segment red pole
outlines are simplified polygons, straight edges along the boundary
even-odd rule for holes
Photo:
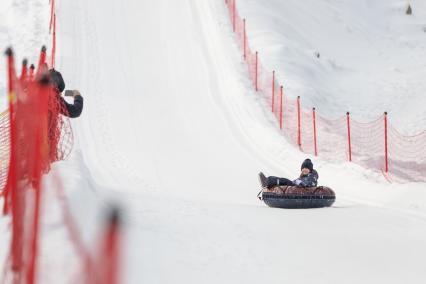
[[[244,56],[244,60],[246,60],[246,19],[243,19],[243,48]]]
[[[53,68],[55,67],[55,63],[56,47],[56,12],[53,17],[53,30],[52,43],[51,60],[51,68]]]
[[[22,81],[27,79],[28,70],[27,66],[28,62],[25,58],[22,63],[22,67],[20,79]]]
[[[23,263],[23,229],[23,224],[22,203],[23,199],[22,196],[23,192],[18,188],[18,184],[16,168],[17,158],[16,160],[17,143],[15,109],[16,100],[15,87],[15,81],[16,75],[14,67],[14,59],[12,50],[9,48],[6,52],[8,59],[8,84],[9,104],[10,126],[10,161],[7,182],[6,186],[7,190],[6,194],[8,195],[10,190],[10,195],[12,219],[11,257],[12,257],[11,263],[13,271],[14,271],[19,279],[22,275]],[[6,213],[9,208],[5,208]]]
[[[274,112],[274,102],[275,98],[274,100],[275,88],[275,71],[273,71],[272,82],[272,112]]]
[[[385,138],[385,171],[387,174],[389,169],[388,166],[388,127],[387,112],[385,112],[384,115],[384,126],[385,134],[384,132]]]
[[[36,283],[38,262],[40,229],[40,218],[42,197],[41,196],[42,192],[41,183],[42,172],[47,162],[47,150],[45,146],[47,142],[48,108],[49,89],[44,86],[42,87],[38,86],[37,89],[38,92],[36,101],[33,98],[33,103],[36,108],[34,116],[39,123],[34,125],[27,125],[26,128],[33,128],[34,134],[32,146],[34,153],[32,158],[34,161],[29,169],[31,176],[32,186],[34,190],[34,194],[32,218],[32,232],[31,239],[29,241],[30,246],[27,253],[29,256],[28,258],[27,283],[32,284]]]
[[[233,13],[232,15],[233,19],[232,17],[233,21],[232,19],[233,25],[233,30],[235,33],[236,29],[236,12],[235,14],[236,8],[236,0],[233,0],[233,5],[232,10],[233,8],[232,13]]]
[[[300,108],[300,96],[298,96],[297,99],[297,108],[298,124],[298,146],[301,147],[301,125]]]
[[[12,93],[13,93],[14,89],[14,80],[15,76],[14,63],[14,59],[13,52],[11,48],[9,48],[6,50],[6,54],[8,61],[8,83],[9,103],[9,108],[12,108],[12,112],[14,106],[15,98]]]
[[[41,50],[41,51],[38,64],[37,70],[37,74],[40,74],[41,71],[46,71],[41,69],[44,68],[44,65],[46,61],[46,48],[44,45]]]
[[[55,8],[55,0],[51,0],[51,6],[50,17],[49,32],[52,30],[53,16]]]
[[[280,129],[284,128],[283,127],[283,86],[281,86],[280,89]]]
[[[100,257],[99,261],[99,265],[101,269],[100,277],[101,278],[99,283],[112,284],[116,284],[120,283],[120,251],[121,243],[120,239],[121,231],[121,218],[119,209],[114,208],[111,213],[104,237],[101,259]]]
[[[32,229],[31,246],[30,257],[28,266],[27,277],[27,283],[32,284],[36,283],[36,279],[37,263],[38,265],[37,259],[39,248],[38,249],[39,233],[40,216],[41,204],[41,190],[39,178],[37,176],[38,180],[34,183],[35,187],[34,193],[35,191],[34,211]],[[42,145],[37,145],[40,146]]]
[[[34,73],[35,67],[32,63],[30,66],[29,75],[29,80],[32,81],[34,80]]]
[[[8,66],[8,92],[9,114],[10,136],[9,142],[10,148],[9,166],[6,186],[4,190],[4,199],[3,214],[6,215],[9,213],[9,208],[11,200],[9,200],[9,194],[15,184],[15,168],[14,164],[15,156],[15,152],[14,150],[15,144],[14,140],[15,136],[14,117],[14,109],[15,99],[13,83],[14,73],[14,63],[13,52],[11,48],[8,48],[6,51]],[[10,199],[12,199],[13,194],[12,192]],[[13,222],[13,215],[12,220]]]
[[[348,147],[349,159],[350,163],[352,161],[352,157],[351,142],[351,138],[350,121],[350,114],[351,113],[347,112],[347,129],[348,143]]]
[[[258,53],[256,50],[255,57],[255,89],[257,93],[258,90]]]
[[[316,157],[318,155],[317,148],[317,141],[316,124],[316,110],[314,106],[313,111],[313,122],[314,138],[314,151]]]
[[[15,136],[14,115],[15,109],[15,104],[16,98],[14,92],[14,61],[13,52],[11,48],[6,50],[6,54],[8,58],[8,92],[9,114],[10,136],[9,142],[10,148],[9,168],[8,171],[7,181],[5,189],[4,198],[5,198],[3,212],[4,215],[8,214],[9,212],[10,201],[8,197],[10,191],[13,191],[13,188],[16,184],[15,159]],[[13,192],[11,194],[10,200],[13,196]],[[12,220],[13,222],[13,215]]]

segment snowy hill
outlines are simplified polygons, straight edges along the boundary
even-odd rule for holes
[[[426,120],[426,112],[423,106],[426,102],[424,97],[426,66],[424,56],[426,48],[426,2],[421,0],[413,1],[389,0],[370,1],[366,0],[358,1],[347,0],[341,1],[300,1],[294,0],[288,1],[270,0],[260,5],[255,1],[236,1],[241,15],[247,19],[248,36],[253,46],[260,51],[263,62],[270,70],[275,69],[285,85],[288,95],[294,97],[301,96],[303,105],[309,107],[315,106],[324,116],[334,118],[342,115],[349,110],[355,119],[369,121],[378,117],[385,111],[389,111],[391,121],[403,132],[412,134],[425,130]],[[408,2],[412,5],[413,15],[406,15]],[[321,58],[315,57],[318,52]]]
[[[125,283],[230,283],[234,282],[303,283],[421,283],[426,276],[422,263],[426,260],[425,253],[426,189],[423,183],[390,184],[381,176],[352,164],[330,164],[316,158],[313,163],[320,174],[320,182],[335,189],[338,201],[332,208],[317,210],[271,210],[255,198],[259,188],[256,174],[261,170],[268,174],[297,177],[301,161],[307,157],[285,141],[278,131],[273,118],[253,91],[236,45],[223,1],[145,1],[131,0],[125,1],[58,1],[58,47],[57,69],[62,71],[68,88],[80,90],[86,101],[82,117],[72,121],[76,142],[71,159],[56,164],[53,171],[62,175],[73,213],[88,245],[95,240],[98,209],[111,200],[121,203],[126,210],[125,260],[124,265]],[[396,112],[400,99],[396,84],[420,102],[426,87],[420,76],[426,72],[420,55],[426,41],[426,35],[421,29],[421,8],[414,8],[413,18],[405,18],[402,1],[381,1],[369,8],[368,1],[341,1],[337,3],[312,1],[270,1],[241,1],[241,11],[248,17],[253,44],[263,50],[264,63],[279,70],[291,96],[302,95],[305,105],[313,104],[335,116],[350,105],[361,119],[368,119],[388,110]],[[57,208],[46,207],[46,215],[41,283],[56,283],[65,276],[76,272],[67,265],[70,258],[76,263],[76,254],[56,222]],[[412,102],[410,116],[398,118],[416,131],[413,121],[424,121],[425,117],[417,103]],[[372,96],[383,87],[386,96]],[[398,71],[403,75],[400,84],[396,79]],[[415,54],[419,59],[414,62],[408,60]],[[8,231],[3,221],[1,233]],[[316,51],[320,52],[320,59],[313,56]],[[386,21],[379,21],[378,12]],[[55,265],[48,257],[55,256]]]

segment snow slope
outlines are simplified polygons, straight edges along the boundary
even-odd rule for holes
[[[54,173],[61,173],[70,204],[86,243],[92,247],[96,239],[99,210],[111,201],[120,203],[126,210],[125,283],[256,283],[260,282],[277,283],[378,283],[421,283],[426,276],[422,264],[426,260],[425,231],[426,212],[424,184],[389,185],[382,177],[351,164],[332,165],[315,159],[314,163],[320,174],[320,181],[336,189],[338,200],[333,208],[317,210],[281,210],[267,208],[255,198],[259,188],[256,175],[260,169],[270,175],[297,176],[301,161],[306,157],[286,142],[276,128],[274,119],[262,106],[263,102],[253,93],[231,31],[223,1],[164,0],[152,1],[129,0],[125,2],[92,0],[58,1],[58,51],[57,68],[62,71],[69,89],[79,88],[85,99],[85,108],[82,117],[73,121],[76,143],[72,158],[55,166]],[[60,225],[56,206],[47,206],[43,247],[42,283],[54,283],[75,271],[76,256]],[[274,6],[252,3],[260,9]]]
[[[309,110],[314,105],[323,116],[332,118],[341,116],[347,111],[351,111],[352,117],[362,121],[370,121],[378,117],[385,111],[389,111],[391,122],[402,132],[413,134],[426,129],[425,93],[426,85],[424,78],[426,74],[426,64],[424,58],[426,50],[426,2],[421,0],[383,0],[371,1],[367,0],[317,1],[313,0],[303,1],[292,0],[288,1],[272,0],[261,2],[252,0],[236,1],[241,15],[247,19],[247,27],[248,37],[252,46],[260,52],[262,61],[269,70],[275,69],[281,82],[285,85],[287,95],[294,97],[301,96],[302,102]],[[405,14],[409,2],[412,6],[413,14],[409,16]],[[320,53],[320,58],[316,58],[315,53]]]

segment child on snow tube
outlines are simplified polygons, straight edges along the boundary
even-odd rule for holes
[[[286,178],[281,178],[272,176],[261,178],[262,186],[270,189],[276,186],[288,186],[311,187],[317,187],[318,176],[319,178],[317,171],[313,167],[313,162],[309,159],[305,159],[301,166],[301,173],[299,177],[293,181]]]

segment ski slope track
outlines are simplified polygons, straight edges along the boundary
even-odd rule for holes
[[[298,174],[301,161],[307,157],[285,141],[277,129],[273,115],[264,110],[263,102],[253,91],[234,39],[225,6],[221,0],[196,1],[188,0],[126,1],[76,0],[57,2],[57,69],[61,71],[69,89],[79,89],[86,100],[82,117],[72,121],[76,143],[70,160],[54,164],[53,173],[61,175],[73,214],[88,246],[95,240],[99,210],[111,202],[121,204],[126,213],[123,270],[123,283],[422,283],[426,277],[424,266],[426,259],[426,212],[424,183],[389,184],[382,176],[352,164],[330,164],[315,158],[314,163],[320,174],[320,182],[336,189],[337,201],[332,208],[307,210],[284,210],[268,208],[255,198],[259,188],[256,174],[261,170],[267,174],[292,177]],[[46,205],[41,272],[42,283],[58,283],[58,279],[74,271],[67,261],[76,259],[71,246],[55,222],[56,209]]]

